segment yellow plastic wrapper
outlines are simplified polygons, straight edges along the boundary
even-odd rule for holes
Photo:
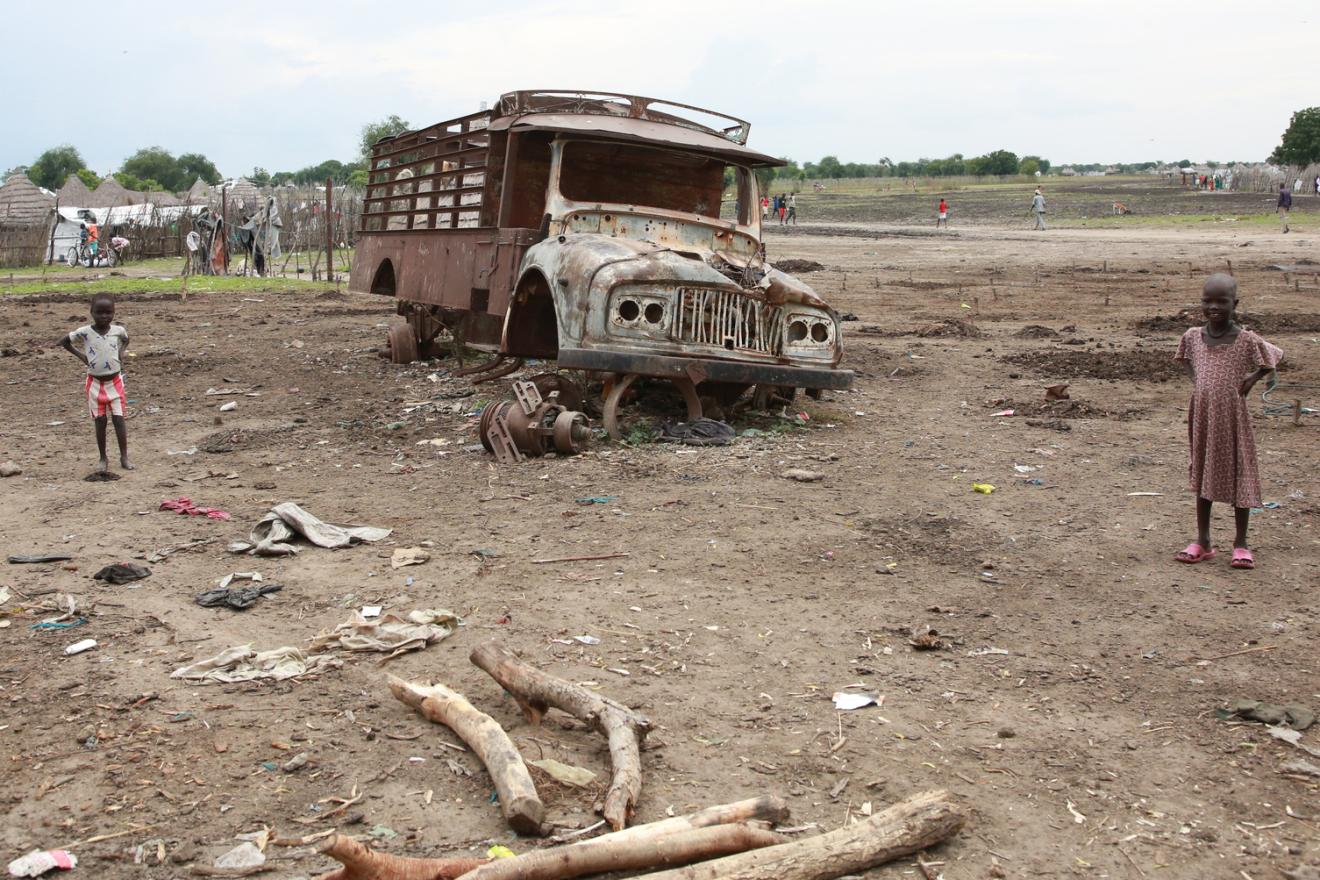
[[[493,859],[512,858],[516,855],[512,850],[502,845],[494,845],[489,848],[486,854],[488,858]]]
[[[986,483],[972,483],[972,489],[976,492],[981,494],[988,495],[994,492],[996,487],[994,485]]]

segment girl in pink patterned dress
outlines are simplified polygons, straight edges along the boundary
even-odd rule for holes
[[[1231,503],[1235,510],[1236,533],[1230,566],[1247,570],[1256,566],[1246,540],[1251,508],[1262,505],[1255,440],[1245,399],[1256,383],[1271,372],[1283,358],[1282,350],[1236,323],[1237,283],[1230,275],[1220,273],[1211,276],[1204,284],[1201,302],[1207,324],[1185,331],[1175,357],[1186,364],[1194,385],[1188,412],[1188,428],[1190,448],[1189,486],[1197,496],[1197,539],[1175,557],[1183,563],[1196,563],[1215,557],[1209,534],[1212,502]]]

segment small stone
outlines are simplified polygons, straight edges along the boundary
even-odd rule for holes
[[[780,476],[783,478],[800,482],[816,482],[824,479],[824,474],[818,472],[802,469],[795,468],[784,471]]]
[[[20,475],[23,471],[16,463],[11,460],[7,460],[0,464],[0,477],[11,477]]]
[[[997,732],[997,737],[1005,739],[1013,738],[1017,735],[1015,730],[1009,727],[1002,727]]]

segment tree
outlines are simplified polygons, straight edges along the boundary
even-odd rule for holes
[[[102,179],[89,169],[81,168],[75,172],[76,175],[89,190],[93,190],[101,183]]]
[[[271,180],[271,175],[267,170],[261,167],[257,166],[247,175],[248,179],[258,187],[264,187],[270,184]]]
[[[1019,162],[1018,169],[1019,174],[1027,176],[1033,176],[1040,173],[1040,165],[1038,160],[1033,158],[1024,158]]]
[[[992,152],[983,157],[987,160],[985,173],[995,175],[1009,175],[1018,173],[1019,160],[1017,155],[1010,151],[1001,149]]]
[[[1190,167],[1193,163],[1188,159],[1182,159],[1177,162],[1177,166],[1180,168],[1186,168]]]
[[[202,154],[196,153],[187,153],[179,156],[177,160],[179,185],[170,187],[181,191],[190,187],[199,178],[209,185],[215,185],[221,181],[222,176],[214,164]]]
[[[1290,123],[1282,136],[1280,144],[1269,157],[1271,163],[1304,166],[1320,161],[1320,105],[1297,111],[1292,115]]]
[[[53,191],[62,187],[68,176],[85,167],[83,160],[77,149],[67,143],[44,151],[27,170],[27,176],[37,185]]]
[[[152,191],[160,191],[164,188],[159,182],[152,178],[142,179],[131,173],[124,171],[119,171],[112,175],[118,182],[128,190],[141,192]]]
[[[1027,155],[1023,156],[1019,164],[1019,173],[1024,174],[1034,174],[1037,170],[1042,174],[1047,174],[1051,166],[1051,162],[1036,155]],[[1030,171],[1022,171],[1022,166],[1026,163],[1034,160],[1037,166]]]
[[[347,185],[354,188],[363,189],[367,186],[369,179],[368,173],[365,169],[359,168],[350,173],[347,180]]]
[[[169,152],[159,145],[140,149],[123,162],[119,173],[115,175],[126,187],[137,190],[124,181],[120,174],[133,178],[141,182],[152,181],[171,190],[182,190],[191,185],[192,180],[183,183],[178,160]]]
[[[394,113],[386,118],[363,126],[361,133],[361,141],[360,146],[361,156],[364,160],[370,158],[373,145],[382,138],[396,135],[410,130],[410,124]]]

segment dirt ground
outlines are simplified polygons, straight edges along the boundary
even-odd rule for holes
[[[391,366],[377,357],[391,303],[342,293],[146,296],[119,303],[135,355],[127,365],[134,472],[115,482],[83,482],[95,459],[76,361],[48,343],[85,320],[85,296],[6,297],[0,456],[24,471],[0,482],[5,553],[70,553],[70,564],[4,565],[0,668],[5,857],[72,843],[82,877],[185,877],[264,825],[289,838],[337,827],[397,854],[483,853],[494,842],[521,852],[538,844],[506,830],[480,762],[387,693],[384,674],[447,682],[505,725],[523,752],[609,773],[603,738],[555,716],[534,730],[467,653],[495,637],[536,665],[632,705],[652,718],[638,821],[767,792],[788,798],[795,824],[830,829],[921,789],[948,788],[972,817],[960,836],[928,854],[948,877],[1270,878],[1320,854],[1320,780],[1284,768],[1307,755],[1253,724],[1219,721],[1214,710],[1241,697],[1320,708],[1318,417],[1268,416],[1252,397],[1268,509],[1252,517],[1257,571],[1172,562],[1195,529],[1185,481],[1185,381],[1167,364],[1205,274],[1233,265],[1247,311],[1289,357],[1283,383],[1320,385],[1320,281],[1265,268],[1318,256],[1315,239],[1255,230],[1052,230],[1045,234],[988,225],[947,235],[875,225],[771,231],[770,256],[820,262],[803,277],[842,311],[854,389],[789,409],[785,418],[735,418],[746,434],[724,449],[599,443],[586,455],[499,467],[472,446],[479,405],[508,391],[450,377],[453,362]],[[340,669],[280,683],[192,684],[169,678],[172,670],[235,645],[301,646],[363,605],[454,610],[466,624],[446,640],[381,664],[381,654],[351,655]],[[265,560],[224,550],[281,501],[294,501],[326,520],[392,528],[383,543]],[[244,611],[198,607],[192,598],[227,573],[256,569],[285,588]],[[571,790],[539,776],[551,819],[564,830],[589,826],[603,786]],[[204,540],[153,564],[149,579],[118,587],[91,580],[101,566]],[[269,848],[275,877],[312,877],[333,865],[312,847]],[[57,632],[34,630],[61,594],[74,595],[86,624]],[[158,510],[178,495],[232,514],[228,522]],[[837,713],[830,695],[858,684],[884,705]],[[425,545],[428,563],[392,570],[393,549]],[[639,425],[660,418],[667,403],[657,397],[627,411]],[[916,651],[908,637],[931,626],[948,647]],[[536,559],[626,552],[610,561],[534,564]],[[910,858],[866,876],[919,877]],[[1070,382],[1071,400],[1046,405],[1043,386]],[[789,467],[822,472],[816,484],[782,479]],[[1216,511],[1215,538],[1227,545],[1232,515]],[[72,657],[63,648],[85,637],[100,645]],[[1320,408],[1318,387],[1295,395]]]

